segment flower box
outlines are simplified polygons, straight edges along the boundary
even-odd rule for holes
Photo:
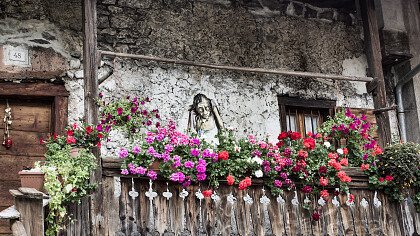
[[[33,188],[39,191],[43,191],[44,179],[44,173],[40,171],[24,170],[23,170],[19,172],[19,173],[22,187]]]

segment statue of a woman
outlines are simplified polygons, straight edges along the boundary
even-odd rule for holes
[[[193,103],[189,109],[188,132],[191,133],[198,133],[198,137],[202,137],[206,140],[215,144],[219,144],[217,138],[215,137],[224,127],[217,108],[213,101],[202,94],[196,94],[193,99]]]

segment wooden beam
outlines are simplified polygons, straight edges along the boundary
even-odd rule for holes
[[[183,65],[201,67],[213,69],[218,69],[235,71],[255,73],[273,74],[282,75],[301,77],[306,78],[317,78],[339,80],[351,81],[364,82],[369,82],[374,79],[370,77],[347,76],[341,75],[327,74],[311,72],[292,71],[288,70],[272,69],[259,68],[241,67],[222,65],[209,64],[190,61],[180,60],[141,55],[133,54],[112,52],[106,51],[99,51],[101,56],[119,57],[137,59],[146,60]]]
[[[53,132],[57,134],[62,135],[65,133],[65,129],[68,123],[68,97],[61,96],[58,96],[54,97],[54,104],[53,117],[55,121],[53,124],[54,124],[54,128]]]
[[[376,86],[374,87],[372,95],[375,109],[387,107],[385,84],[382,66],[382,61],[381,48],[379,36],[379,32],[375,10],[374,0],[359,0],[364,32],[365,48],[369,66],[369,75],[375,78],[376,82]],[[379,141],[382,146],[391,142],[391,135],[390,130],[389,117],[387,112],[375,113],[378,127]]]
[[[92,124],[98,124],[98,107],[96,104],[96,100],[98,97],[98,63],[97,40],[97,19],[96,0],[83,0],[83,36],[84,34],[83,51],[84,81],[85,109],[85,121]],[[83,199],[81,205],[76,207],[81,214],[81,223],[77,230],[81,230],[81,235],[105,235],[101,230],[101,222],[97,220],[100,219],[103,213],[101,212],[103,203],[102,190],[101,184],[102,180],[102,173],[100,153],[98,149],[94,149],[94,153],[97,158],[97,163],[98,167],[92,175],[90,181],[97,184],[98,187],[89,199]]]
[[[68,97],[69,93],[62,84],[40,83],[17,83],[5,82],[0,84],[0,95],[5,96],[21,96],[42,97],[46,97],[63,96]]]

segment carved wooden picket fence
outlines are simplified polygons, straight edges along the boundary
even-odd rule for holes
[[[356,196],[353,204],[346,204],[347,196],[341,195],[325,203],[316,199],[309,199],[322,208],[320,221],[311,221],[311,212],[303,208],[305,197],[301,192],[287,192],[280,197],[274,197],[258,183],[247,190],[240,191],[236,186],[221,185],[211,198],[202,198],[200,191],[207,190],[207,186],[191,186],[184,190],[180,186],[161,181],[155,181],[151,183],[146,179],[124,177],[118,174],[116,161],[109,161],[103,162],[103,221],[101,225],[101,235],[277,235],[418,235],[420,231],[420,214],[416,213],[412,204],[409,200],[400,204],[389,201],[385,195],[368,189],[366,176],[356,170],[349,170],[349,174],[354,179],[349,191]]]

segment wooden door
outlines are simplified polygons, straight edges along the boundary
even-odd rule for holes
[[[45,151],[45,146],[40,144],[40,138],[45,137],[53,131],[52,127],[52,115],[53,99],[33,99],[5,98],[0,97],[0,135],[0,142],[3,142],[4,126],[3,119],[5,115],[5,109],[8,101],[12,114],[12,123],[9,127],[11,137],[13,141],[13,146],[7,149],[3,144],[0,147],[0,211],[14,204],[13,199],[9,192],[9,189],[17,189],[20,185],[18,173],[23,167],[33,167],[35,162],[43,160]],[[4,221],[2,227],[9,227]],[[5,232],[6,230],[0,230]]]
[[[20,187],[20,181],[18,175],[23,166],[33,166],[34,162],[44,158],[45,146],[40,144],[40,138],[52,133],[63,134],[67,121],[68,98],[69,94],[63,84],[37,83],[22,83],[18,84],[3,81],[0,85],[0,211],[14,204],[13,199],[8,190]],[[4,126],[3,119],[5,114],[6,100],[8,101],[11,108],[12,116],[12,123],[10,127],[10,136],[13,141],[12,147],[8,149],[1,145],[3,141]],[[11,235],[9,222],[5,220],[0,220],[0,236],[7,235]]]

